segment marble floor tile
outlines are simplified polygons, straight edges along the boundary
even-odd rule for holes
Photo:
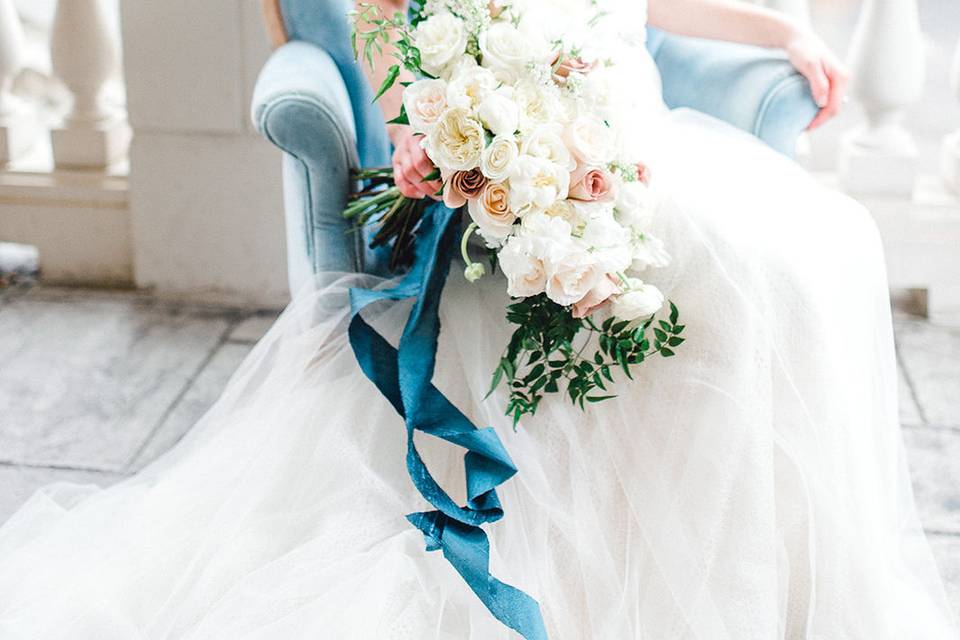
[[[898,364],[898,377],[899,411],[901,425],[923,425],[924,421],[914,397],[911,385],[905,374],[902,364]]]
[[[131,471],[138,470],[175,445],[195,424],[218,398],[229,379],[252,348],[250,344],[225,343],[220,347],[195,379],[187,392],[183,395],[157,430],[137,453],[130,466]]]
[[[231,318],[206,310],[194,310],[144,302],[119,295],[80,297],[75,292],[60,299],[30,292],[0,309],[0,460],[42,466],[46,465],[121,470],[191,382],[232,326]]]
[[[908,460],[912,477],[917,505],[922,523],[927,530],[960,535],[960,430],[928,427],[917,427],[904,430]]]
[[[918,320],[897,320],[896,333],[900,358],[906,375],[912,383],[916,398],[922,413],[929,424],[941,426],[960,426],[960,328],[945,327]]]
[[[51,483],[64,482],[88,485],[92,484],[102,487],[107,487],[119,481],[124,476],[102,472],[44,468],[20,468],[0,465],[0,523],[5,522],[38,489]]]
[[[239,322],[236,327],[232,330],[228,338],[229,342],[251,343],[255,343],[260,340],[267,331],[272,327],[278,316],[278,313],[257,313],[246,318]]]

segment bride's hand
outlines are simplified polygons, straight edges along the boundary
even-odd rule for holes
[[[785,47],[791,63],[809,82],[814,99],[821,109],[807,129],[814,129],[837,114],[842,104],[849,78],[847,71],[828,47],[817,35],[810,31],[800,30],[789,41]]]
[[[395,149],[392,162],[394,171],[394,180],[403,195],[413,199],[422,199],[428,197],[439,200],[437,194],[443,185],[440,181],[432,181],[424,182],[424,178],[428,176],[435,171],[435,167],[420,145],[422,137],[414,135],[410,127],[406,126],[401,126],[391,131]]]

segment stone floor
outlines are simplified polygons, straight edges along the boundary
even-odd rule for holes
[[[138,293],[69,290],[32,286],[28,282],[0,289],[0,522],[13,512],[39,485],[61,480],[110,484],[142,467],[177,442],[215,399],[229,377],[276,316],[275,312],[229,310],[162,303]],[[933,325],[897,305],[896,318],[900,372],[901,412],[919,507],[958,613],[960,609],[960,328]]]

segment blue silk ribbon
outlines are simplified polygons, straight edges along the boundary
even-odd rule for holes
[[[528,640],[548,639],[538,603],[526,593],[494,578],[489,571],[490,547],[481,525],[499,520],[504,514],[495,489],[518,471],[493,428],[478,428],[432,385],[440,326],[438,313],[440,297],[456,247],[459,224],[457,212],[437,203],[427,209],[418,231],[414,265],[393,288],[382,290],[355,288],[350,290],[352,316],[348,332],[351,345],[362,370],[405,420],[407,435],[406,467],[415,486],[436,511],[409,514],[406,519],[424,534],[428,551],[439,550],[496,618]],[[431,475],[416,448],[413,436],[417,430],[465,448],[467,505],[460,507]],[[362,319],[360,312],[375,301],[414,298],[416,300],[396,349]]]

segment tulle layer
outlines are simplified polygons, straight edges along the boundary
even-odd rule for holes
[[[897,418],[892,334],[881,246],[867,211],[841,195],[824,190],[796,166],[729,128],[691,113],[675,113],[659,127],[660,143],[650,139],[652,172],[664,201],[653,230],[673,252],[673,264],[650,278],[681,307],[688,339],[675,358],[645,363],[636,382],[618,384],[619,398],[578,411],[557,395],[515,431],[502,413],[504,395],[482,400],[509,332],[502,315],[507,299],[498,278],[469,286],[454,272],[444,294],[437,385],[477,423],[496,427],[521,472],[500,491],[507,516],[490,527],[494,574],[539,599],[552,639],[943,639],[956,637],[942,586],[914,509]],[[301,293],[237,372],[219,402],[180,445],[144,472],[108,490],[59,484],[42,490],[0,530],[0,637],[7,639],[313,638],[494,640],[514,637],[494,620],[439,554],[424,552],[422,538],[402,517],[425,507],[405,474],[403,423],[357,368],[346,338],[348,286],[385,284],[366,277],[330,275]],[[442,442],[419,442],[436,477],[462,497],[462,454]],[[379,307],[367,316],[388,335],[395,336],[409,306],[398,304]]]

